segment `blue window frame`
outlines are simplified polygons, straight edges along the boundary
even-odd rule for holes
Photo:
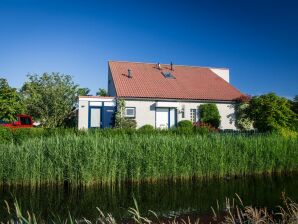
[[[89,106],[88,119],[88,128],[101,128],[102,126],[102,107],[98,106]],[[99,121],[98,125],[94,125],[92,119],[92,111],[93,109],[95,113],[96,110],[99,110],[99,114],[98,112],[99,117],[98,120],[99,118],[98,123]]]

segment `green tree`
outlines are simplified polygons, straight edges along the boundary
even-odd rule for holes
[[[292,107],[293,111],[298,115],[298,96],[297,94],[294,98],[293,102],[292,103],[293,106]]]
[[[292,105],[292,109],[296,115],[296,119],[298,116],[298,95],[296,95],[293,100],[292,102],[291,100]],[[294,122],[294,126],[293,130],[297,131],[298,133],[298,120],[297,118]]]
[[[18,93],[16,88],[14,88],[10,87],[6,79],[2,78],[0,78],[0,120],[3,120],[8,122],[10,121],[14,121],[16,117],[17,114],[20,114],[24,112],[24,107],[21,100],[19,93]]]
[[[78,86],[74,84],[71,76],[57,73],[45,73],[41,75],[28,75],[28,80],[23,86],[21,90],[26,108],[33,117],[41,122],[43,126],[48,127],[56,127],[63,126],[65,121],[66,120],[73,115],[73,111],[77,101]]]
[[[108,96],[108,94],[106,90],[102,88],[99,88],[99,89],[96,93],[97,96]]]
[[[206,123],[209,124],[214,127],[217,128],[220,126],[221,121],[221,117],[220,115],[217,107],[216,104],[210,103],[208,104],[203,104],[199,106],[200,116],[200,122]]]
[[[274,92],[260,96],[256,96],[251,99],[250,104],[248,111],[248,116],[252,119],[254,123],[254,127],[261,131],[271,131],[278,130],[284,128],[293,129],[294,125],[297,120],[297,116],[291,109],[291,105],[289,101],[285,98],[277,96]]]
[[[88,96],[90,92],[90,89],[88,88],[84,88],[80,87],[82,88],[78,88],[77,92],[78,96]]]

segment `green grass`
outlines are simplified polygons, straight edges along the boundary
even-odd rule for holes
[[[209,178],[214,177],[221,177],[229,175],[249,175],[253,174],[298,171],[298,138],[287,138],[274,134],[253,135],[215,134],[200,135],[196,134],[185,135],[174,132],[144,132],[114,130],[79,132],[73,130],[62,134],[58,132],[47,137],[33,137],[18,143],[9,142],[4,144],[0,144],[0,182],[8,184],[63,184],[66,180],[72,184],[112,183],[123,181],[154,181],[160,179],[187,179],[195,177]]]

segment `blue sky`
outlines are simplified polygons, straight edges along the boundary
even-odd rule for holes
[[[283,96],[292,97],[298,93],[298,1],[230,1],[127,1],[93,1],[83,0],[59,1],[51,0],[47,1],[37,0],[0,0],[0,77],[8,78],[10,85],[20,88],[28,73],[59,72],[72,75],[76,83],[84,87],[90,88],[93,95],[99,87],[107,88],[107,60],[155,62],[180,64],[230,68],[230,75],[231,83],[243,92],[253,95],[266,93],[272,91]]]

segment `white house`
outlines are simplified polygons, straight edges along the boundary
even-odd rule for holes
[[[109,97],[85,97],[83,96],[79,98],[79,128],[102,127],[109,127],[113,126],[114,116],[116,109],[116,99],[125,99],[125,116],[136,120],[138,127],[149,124],[157,128],[168,128],[176,126],[177,122],[184,120],[190,120],[194,122],[199,120],[199,113],[198,106],[205,103],[215,103],[219,110],[221,117],[221,123],[220,128],[225,129],[236,129],[234,121],[234,108],[235,100],[243,94],[229,83],[229,70],[224,68],[214,68],[166,64],[160,64],[129,62],[110,61],[108,64],[108,91]]]

